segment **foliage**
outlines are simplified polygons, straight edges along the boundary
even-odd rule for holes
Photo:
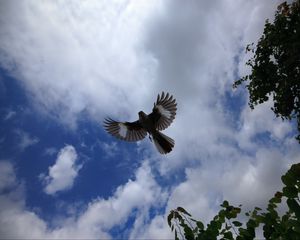
[[[297,0],[290,4],[284,3],[279,5],[275,15],[275,19],[273,23],[266,21],[263,34],[257,44],[256,49],[252,44],[247,46],[246,51],[254,53],[254,56],[248,60],[247,64],[251,69],[251,73],[236,81],[232,87],[236,87],[244,82],[249,83],[246,86],[249,92],[249,106],[253,109],[255,105],[265,102],[272,96],[274,104],[272,108],[277,117],[290,120],[297,119],[299,133],[300,131],[300,43],[300,0]],[[297,138],[300,143],[300,133]]]
[[[241,206],[237,207],[230,205],[228,201],[224,201],[218,214],[205,227],[203,222],[194,219],[184,208],[180,207],[170,211],[168,218],[168,225],[175,234],[175,239],[200,240],[229,239],[246,240],[255,238],[256,234],[255,230],[261,225],[262,225],[263,236],[267,239],[281,239],[300,240],[300,201],[299,197],[300,189],[300,163],[291,166],[287,173],[281,177],[284,186],[281,192],[276,192],[273,198],[269,199],[268,208],[264,211],[256,206],[253,211],[245,213],[247,219],[247,223],[242,223],[236,219],[241,212]],[[282,216],[279,215],[277,211],[278,206],[284,202],[286,202],[289,210]]]

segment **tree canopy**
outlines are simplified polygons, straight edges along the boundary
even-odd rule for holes
[[[253,44],[247,46],[246,51],[254,53],[253,57],[248,60],[247,64],[251,69],[251,73],[234,82],[234,87],[236,87],[244,82],[248,82],[246,86],[249,92],[249,104],[252,109],[257,105],[265,102],[272,98],[274,103],[272,109],[276,116],[287,120],[296,119],[299,133],[300,133],[300,0],[297,0],[290,4],[284,3],[279,5],[275,14],[275,18],[273,23],[266,21],[263,34],[257,44],[255,48]],[[297,138],[300,143],[300,134],[298,134]]]

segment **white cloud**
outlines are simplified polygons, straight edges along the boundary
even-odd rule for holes
[[[206,162],[200,167],[186,170],[187,180],[174,189],[172,196],[170,200],[169,209],[174,208],[179,205],[184,206],[192,212],[198,217],[201,217],[207,220],[215,213],[215,209],[222,201],[222,199],[226,199],[235,204],[243,204],[243,208],[250,208],[256,206],[265,207],[267,200],[271,198],[274,193],[282,187],[280,177],[288,168],[291,164],[297,162],[297,157],[292,158],[288,155],[283,155],[276,149],[270,149],[260,148],[254,156],[246,156],[236,155],[226,159],[218,159],[211,163]],[[300,154],[299,148],[296,153]]]
[[[74,239],[91,238],[110,238],[108,231],[114,227],[124,224],[131,215],[134,209],[143,209],[148,212],[151,206],[156,205],[165,200],[165,195],[155,181],[148,163],[146,161],[136,172],[134,180],[130,180],[125,184],[119,187],[111,197],[107,199],[98,198],[88,204],[85,210],[79,214],[66,219],[61,220],[54,228],[50,228],[44,220],[39,217],[36,213],[26,209],[24,202],[24,194],[16,194],[17,190],[11,192],[0,196],[0,229],[1,237],[8,238],[48,238],[55,239],[70,238]]]
[[[170,230],[168,225],[167,224],[167,218],[160,215],[156,215],[150,222],[149,224],[146,223],[143,218],[139,219],[138,217],[135,223],[136,223],[130,235],[130,239],[171,239],[174,237]]]
[[[36,3],[32,1],[18,3],[19,8],[15,8],[16,4],[12,1],[2,4],[0,22],[0,49],[1,53],[0,64],[23,81],[35,104],[40,110],[74,127],[76,120],[76,114],[85,110],[97,119],[101,119],[104,114],[118,115],[125,114],[127,118],[129,110],[136,109],[140,106],[132,105],[138,96],[139,100],[145,95],[149,94],[145,83],[152,80],[148,75],[151,70],[150,62],[139,45],[144,30],[142,24],[151,12],[154,1],[140,1],[136,4],[126,1],[116,1],[109,4],[103,1],[72,2],[68,3],[60,2],[52,2]],[[136,112],[133,117],[138,117]]]
[[[44,191],[48,194],[55,194],[56,192],[70,189],[73,186],[75,178],[77,177],[78,173],[82,166],[77,163],[78,156],[74,147],[70,145],[68,145],[63,148],[59,152],[55,163],[53,166],[49,167],[49,171],[47,177],[42,173],[41,178],[46,184]]]
[[[231,92],[232,81],[250,70],[245,67],[246,55],[242,52],[247,44],[257,40],[261,34],[266,18],[272,18],[279,1],[241,0],[221,1],[195,1],[184,4],[179,1],[119,1],[108,4],[104,1],[68,2],[21,2],[16,9],[14,2],[5,2],[6,7],[0,8],[0,64],[23,82],[35,106],[40,110],[75,128],[77,115],[85,109],[93,120],[100,121],[109,114],[125,121],[136,120],[138,110],[150,111],[157,93],[168,90],[178,101],[178,110],[176,119],[166,133],[175,139],[175,148],[169,155],[161,157],[147,139],[137,146],[145,149],[154,166],[162,176],[168,178],[178,169],[185,170],[186,179],[169,191],[169,199],[164,199],[167,206],[166,212],[150,218],[147,207],[161,200],[158,196],[161,191],[160,186],[154,181],[149,168],[145,163],[136,174],[137,179],[119,187],[111,198],[96,200],[88,205],[87,210],[77,219],[70,219],[67,224],[50,231],[44,222],[35,215],[31,214],[32,221],[40,221],[38,234],[48,233],[53,237],[109,237],[105,232],[112,227],[125,222],[133,210],[138,208],[137,216],[130,234],[132,238],[155,238],[159,236],[170,237],[169,233],[163,223],[169,210],[182,204],[197,217],[208,220],[224,197],[237,204],[246,202],[247,207],[263,204],[280,185],[279,177],[299,156],[299,147],[289,135],[292,129],[289,123],[275,119],[268,103],[257,107],[251,112],[246,104],[239,113],[224,104],[225,92]],[[272,139],[264,146],[254,138],[266,131]],[[103,147],[109,154],[116,149],[104,142]],[[50,191],[54,192],[62,186],[53,180],[48,183],[56,184]],[[21,214],[30,214],[22,208],[16,211]],[[124,206],[120,207],[123,202],[130,202]],[[70,179],[76,174],[72,170]]]
[[[181,206],[194,215],[193,217],[207,223],[214,217],[219,209],[219,206],[225,199],[236,206],[242,204],[243,211],[253,210],[256,205],[264,209],[267,205],[268,201],[276,191],[280,191],[283,186],[280,176],[284,174],[292,164],[299,162],[300,151],[298,142],[294,139],[290,139],[280,148],[266,148],[262,147],[258,148],[255,155],[245,155],[239,152],[233,152],[229,155],[222,157],[203,161],[201,166],[190,168],[186,168],[186,179],[170,191],[165,213],[162,215],[157,215],[147,223],[132,231],[133,237],[159,239],[159,235],[164,236],[163,238],[170,238],[170,229],[168,228],[166,218],[170,210]],[[284,209],[285,205],[279,208]]]
[[[273,102],[271,101],[266,102],[266,103],[256,106],[254,110],[252,110],[249,108],[244,108],[241,114],[239,130],[236,137],[238,142],[240,146],[246,149],[248,148],[253,149],[257,148],[256,144],[252,138],[261,133],[269,133],[272,140],[283,140],[292,130],[291,124],[287,121],[284,122],[280,119],[275,117],[275,114],[271,110]]]
[[[241,49],[245,47],[245,42],[251,41],[262,33],[265,19],[273,15],[276,8],[276,2],[266,4],[259,1],[249,1],[246,5],[245,1],[205,2],[195,2],[182,6],[181,1],[168,1],[164,11],[159,12],[158,17],[151,19],[146,42],[146,48],[151,56],[156,60],[156,80],[153,85],[149,85],[153,92],[158,92],[162,89],[167,89],[176,97],[178,104],[178,109],[175,121],[167,131],[170,136],[175,139],[175,149],[164,161],[159,161],[160,169],[162,174],[175,169],[206,160],[227,156],[232,151],[232,147],[244,141],[243,147],[250,144],[249,139],[262,132],[262,127],[252,127],[251,136],[242,128],[251,122],[247,118],[252,113],[245,104],[243,112],[250,113],[235,117],[231,116],[236,111],[224,104],[224,96],[226,91],[232,94],[232,83],[237,78],[238,64],[235,57],[241,55]],[[274,117],[271,111],[264,111],[268,106],[264,106],[262,111],[256,110],[258,116],[265,113],[263,121],[268,123],[267,130],[276,141],[280,141],[291,129],[288,123],[283,123]],[[256,18],[245,18],[246,14]],[[252,117],[256,121],[261,121]],[[258,123],[254,126],[262,125]],[[235,128],[240,128],[237,132]]]
[[[86,227],[91,227],[91,222],[94,224],[99,224],[105,229],[109,229],[115,225],[122,224],[131,213],[132,210],[136,208],[143,208],[148,209],[153,203],[158,204],[163,200],[164,196],[162,193],[160,188],[155,181],[151,172],[151,170],[147,162],[143,162],[145,163],[140,167],[136,173],[136,181],[129,180],[124,186],[120,186],[116,191],[112,197],[106,200],[100,199],[89,205],[87,211],[83,214],[79,220],[81,224],[86,224]],[[106,216],[110,216],[109,218]]]
[[[223,199],[227,199],[237,204],[243,203],[246,208],[264,205],[276,190],[281,188],[280,176],[287,170],[289,164],[296,162],[300,154],[299,150],[293,150],[295,157],[291,158],[286,152],[291,148],[283,143],[291,143],[297,149],[297,144],[294,139],[286,138],[292,129],[290,123],[276,119],[270,109],[270,103],[259,106],[254,111],[250,111],[247,105],[243,106],[243,111],[237,117],[233,117],[227,106],[223,104],[225,91],[231,91],[231,84],[237,77],[235,71],[244,72],[234,59],[247,44],[257,40],[263,29],[264,22],[267,17],[272,18],[278,2],[240,1],[210,2],[207,7],[207,2],[194,2],[189,5],[182,6],[179,1],[171,1],[167,11],[162,13],[160,17],[153,19],[153,28],[149,34],[148,47],[156,60],[158,81],[154,85],[154,90],[171,89],[178,101],[178,112],[175,122],[169,130],[170,135],[176,140],[174,151],[164,159],[158,156],[160,173],[167,176],[180,167],[185,167],[187,180],[181,183],[171,191],[165,216],[169,210],[178,206],[184,206],[197,217],[207,221],[216,213],[216,209]],[[264,146],[253,138],[264,132],[268,132],[272,140]],[[156,223],[158,215],[149,226],[152,233],[161,228]],[[240,58],[244,57],[243,53]]]
[[[102,148],[105,153],[106,153],[107,157],[111,157],[115,156],[118,151],[117,142],[108,143],[104,142],[99,142],[100,147]]]
[[[15,186],[16,180],[16,178],[13,167],[10,162],[2,160],[0,160],[0,192],[2,192],[4,190],[9,189]]]
[[[51,156],[57,153],[59,151],[57,149],[53,147],[50,147],[45,149],[45,154]]]
[[[18,129],[14,131],[15,132],[18,138],[18,148],[22,151],[23,151],[27,148],[36,144],[40,141],[39,140],[37,137],[32,136],[28,133],[22,130]]]

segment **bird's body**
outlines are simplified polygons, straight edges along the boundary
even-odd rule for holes
[[[160,153],[165,154],[170,152],[174,146],[174,140],[160,132],[166,128],[171,124],[175,117],[177,108],[176,109],[177,104],[175,99],[167,93],[166,95],[162,91],[162,96],[158,95],[156,103],[155,102],[151,113],[147,114],[142,111],[138,112],[139,118],[136,122],[118,122],[113,120],[109,118],[104,121],[104,126],[107,131],[114,136],[120,139],[127,141],[137,141],[143,139],[148,133],[153,139],[154,144]]]
[[[139,114],[139,122],[144,129],[150,134],[154,132],[155,130],[156,132],[155,126],[153,120],[154,119],[149,118],[149,116],[142,111],[140,111]]]

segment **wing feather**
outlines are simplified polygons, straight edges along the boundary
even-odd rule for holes
[[[163,91],[161,95],[158,94],[157,99],[152,110],[152,113],[148,116],[151,117],[153,122],[155,125],[156,129],[160,131],[166,129],[172,123],[175,118],[176,113],[177,109],[177,105],[176,100],[173,96],[168,93],[166,93],[166,95]]]
[[[103,123],[103,125],[106,131],[112,135],[122,140],[129,141],[137,141],[141,140],[146,137],[147,133],[142,127],[139,122],[140,121],[130,122],[118,122],[110,118],[106,118]]]

